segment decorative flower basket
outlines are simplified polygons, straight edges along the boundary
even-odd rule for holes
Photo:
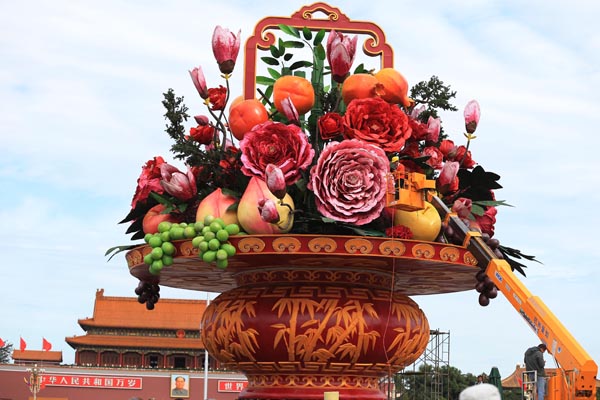
[[[200,66],[190,71],[191,78],[205,104],[208,115],[198,115],[189,129],[185,127],[189,117],[182,99],[169,90],[164,100],[174,156],[187,164],[185,173],[157,156],[144,165],[126,222],[133,239],[144,239],[146,244],[112,248],[107,253],[125,251],[130,273],[141,281],[135,291],[150,310],[159,299],[158,285],[221,293],[203,313],[202,338],[211,355],[226,367],[245,373],[250,383],[239,399],[322,399],[325,391],[338,391],[341,399],[385,399],[378,382],[416,360],[428,344],[429,328],[425,315],[409,296],[457,292],[475,288],[480,267],[455,230],[428,201],[435,197],[482,236],[493,252],[521,272],[524,266],[514,259],[526,256],[493,240],[496,207],[505,203],[495,197],[499,176],[485,170],[472,159],[469,146],[479,121],[479,105],[472,100],[465,109],[466,145],[455,145],[442,130],[438,112],[457,110],[450,102],[454,95],[436,76],[409,89],[405,78],[393,68],[393,53],[382,30],[373,23],[352,21],[337,9],[321,2],[301,8],[289,18],[269,17],[260,21],[246,43],[243,95],[230,101],[229,78],[235,68],[241,36],[218,26],[213,37],[213,50],[226,85],[209,88]],[[367,56],[381,57],[379,70],[368,70],[361,64],[351,71],[359,38],[348,34],[367,35],[362,47]],[[497,294],[495,286],[481,286],[480,304],[484,305]],[[298,61],[296,52],[308,48],[311,57]]]

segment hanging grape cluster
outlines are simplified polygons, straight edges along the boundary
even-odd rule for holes
[[[140,280],[135,290],[135,294],[138,296],[137,299],[140,304],[146,304],[146,308],[149,310],[153,310],[160,297],[160,286],[156,283],[150,283]]]

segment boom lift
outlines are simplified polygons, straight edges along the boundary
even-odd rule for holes
[[[595,362],[539,297],[533,295],[515,275],[507,261],[498,258],[495,254],[487,245],[479,232],[471,231],[456,214],[451,212],[441,199],[428,190],[430,186],[422,183],[423,175],[418,186],[403,182],[404,186],[414,188],[419,187],[424,190],[414,189],[427,198],[437,210],[444,221],[452,227],[454,231],[459,233],[464,245],[473,255],[477,260],[480,267],[533,330],[543,343],[547,345],[548,352],[553,355],[559,366],[558,373],[547,380],[546,400],[596,400],[596,377],[598,368]],[[398,207],[390,203],[388,198],[388,205]],[[412,179],[410,175],[405,179]]]

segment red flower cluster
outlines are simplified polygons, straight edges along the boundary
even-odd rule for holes
[[[409,227],[402,225],[396,225],[385,230],[385,234],[389,237],[403,239],[411,239],[413,238],[413,234]]]
[[[160,183],[161,179],[161,167],[165,162],[163,158],[158,156],[147,162],[142,168],[142,172],[137,181],[137,185],[135,193],[133,197],[131,206],[133,210],[139,202],[145,202],[151,191],[161,194],[165,191]]]

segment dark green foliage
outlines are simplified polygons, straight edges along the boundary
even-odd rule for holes
[[[9,363],[9,362],[12,358],[13,346],[10,342],[5,342],[4,346],[0,347],[0,363]]]

